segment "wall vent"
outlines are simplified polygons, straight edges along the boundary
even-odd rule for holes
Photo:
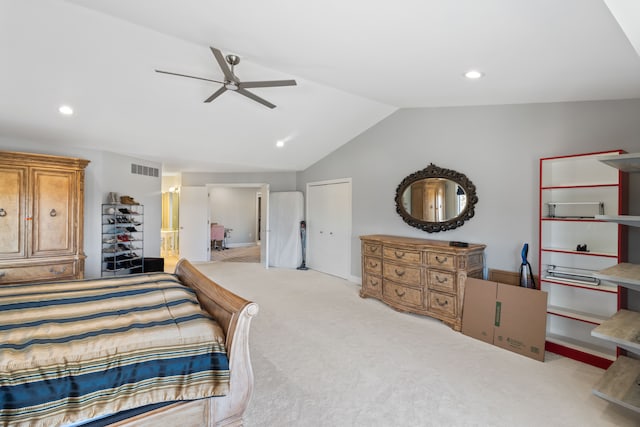
[[[131,172],[132,174],[136,174],[154,177],[159,177],[159,170],[160,169],[151,167],[135,164],[131,163]]]

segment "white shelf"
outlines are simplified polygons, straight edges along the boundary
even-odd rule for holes
[[[631,226],[640,227],[640,216],[620,215],[617,216],[613,215],[595,215],[595,219],[611,222],[613,222],[624,225]]]
[[[625,349],[635,353],[640,353],[640,313],[628,310],[621,310],[613,316],[592,330],[590,335],[615,343]]]
[[[549,305],[547,308],[547,313],[585,322],[593,324],[600,325],[604,322],[608,320],[608,318],[604,316],[600,316],[590,313],[583,312],[569,309],[564,307]]]
[[[618,169],[624,172],[636,173],[640,172],[640,153],[632,153],[628,154],[624,154],[608,156],[603,156],[598,160],[608,165]]]
[[[615,282],[622,286],[638,291],[640,291],[640,264],[621,263],[614,266],[593,273],[594,277],[604,280]]]
[[[572,349],[597,356],[608,360],[615,361],[616,357],[615,351],[610,350],[604,347],[598,346],[568,337],[555,334],[547,334],[546,340],[552,343],[557,344]]]
[[[632,359],[621,355],[607,370],[601,379],[592,390],[595,395],[608,401],[619,405],[634,411],[640,413],[640,387],[638,379],[640,376],[640,360]]]

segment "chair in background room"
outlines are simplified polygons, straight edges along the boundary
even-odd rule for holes
[[[223,225],[211,224],[211,248],[217,250],[227,249],[224,244],[225,234],[225,229]]]

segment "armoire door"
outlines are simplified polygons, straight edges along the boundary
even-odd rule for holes
[[[34,168],[31,172],[31,184],[33,188],[33,194],[31,218],[32,225],[31,242],[31,256],[71,255],[75,253],[75,215],[76,171],[38,169]]]
[[[307,200],[308,204],[307,215],[307,265],[312,269],[347,279],[350,275],[351,253],[351,183],[349,179],[344,181],[331,181],[323,183],[315,183],[307,185]]]
[[[25,238],[25,225],[26,179],[27,175],[26,168],[0,165],[0,257],[4,259],[15,258],[23,258],[26,256],[25,247],[26,243]]]

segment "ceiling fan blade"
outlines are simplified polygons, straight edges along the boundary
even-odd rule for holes
[[[272,109],[276,107],[277,106],[256,95],[242,88],[238,88],[236,92],[241,94]]]
[[[224,56],[221,51],[211,46],[210,48],[224,75],[227,80],[234,81],[238,82],[235,76],[231,71],[225,60]]]
[[[296,80],[274,80],[272,81],[264,81],[242,82],[239,83],[239,87],[244,88],[272,87],[289,86],[293,86],[297,85]]]
[[[215,92],[208,98],[203,102],[208,103],[212,101],[226,91],[227,91],[226,87],[224,86],[223,86],[220,88]]]
[[[193,76],[187,75],[171,72],[159,70],[154,70],[158,73],[159,73],[184,77],[201,80],[223,84],[224,83],[216,80],[215,80],[204,78]]]

